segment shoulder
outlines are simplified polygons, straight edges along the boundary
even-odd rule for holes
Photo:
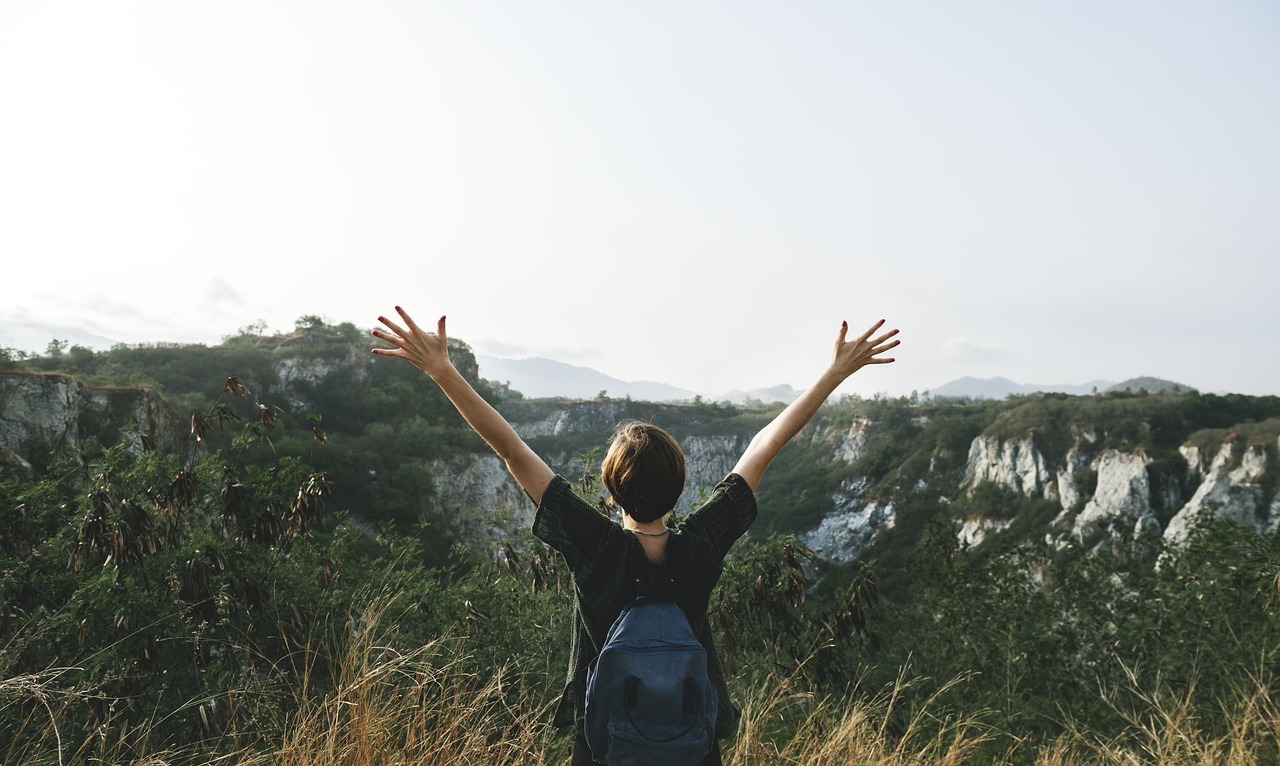
[[[758,513],[755,495],[746,480],[738,474],[731,473],[714,488],[707,500],[691,513],[682,526],[682,530],[686,533],[709,542],[720,556],[725,555],[734,542],[741,537],[755,520]]]
[[[756,502],[755,494],[747,480],[737,473],[730,473],[714,488],[710,502],[714,501],[739,506],[750,506],[754,509]]]
[[[538,512],[548,509],[558,510],[567,506],[575,506],[579,504],[586,504],[585,500],[576,493],[569,482],[561,474],[555,474],[552,478],[543,494],[538,506]]]
[[[552,479],[542,497],[537,509],[532,529],[534,535],[553,548],[567,554],[576,549],[587,548],[621,532],[617,525],[600,510],[578,495],[567,480],[557,474]]]
[[[690,520],[702,515],[730,513],[745,514],[754,516],[757,511],[756,497],[748,482],[741,476],[735,473],[730,473],[714,487],[711,493],[703,503],[691,513]]]

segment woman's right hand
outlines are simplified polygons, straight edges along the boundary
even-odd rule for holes
[[[834,347],[831,366],[843,379],[848,377],[866,365],[893,363],[894,359],[879,356],[900,344],[899,340],[887,341],[899,333],[898,329],[892,329],[875,337],[871,336],[884,325],[885,320],[881,319],[869,327],[863,334],[852,340],[846,340],[848,329],[848,322],[843,322]]]

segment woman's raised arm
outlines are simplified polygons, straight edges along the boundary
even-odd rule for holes
[[[505,419],[479,395],[453,365],[448,356],[446,318],[441,316],[434,334],[420,329],[406,311],[397,305],[396,310],[404,323],[404,327],[382,316],[378,319],[389,331],[374,329],[372,335],[391,344],[395,348],[373,348],[373,354],[405,359],[428,375],[438,385],[475,432],[481,436],[504,462],[510,473],[535,503],[539,503],[554,474],[548,465],[528,447]]]
[[[881,319],[856,339],[846,341],[848,326],[846,321],[842,323],[834,348],[831,363],[814,384],[755,435],[733,471],[744,478],[753,491],[757,488],[768,465],[783,447],[809,422],[820,406],[843,381],[865,365],[893,363],[895,359],[879,356],[900,344],[899,340],[889,340],[899,332],[896,328],[872,337],[885,323]]]

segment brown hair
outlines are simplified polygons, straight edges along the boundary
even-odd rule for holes
[[[661,428],[636,420],[626,420],[617,425],[602,467],[602,478],[614,501],[635,521],[645,523],[662,517],[672,510],[683,491],[686,474],[684,455],[675,439]]]

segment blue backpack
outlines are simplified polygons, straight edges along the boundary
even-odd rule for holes
[[[633,549],[628,558],[628,571],[637,597],[624,608],[608,632],[599,655],[588,668],[585,708],[585,736],[595,761],[613,766],[659,764],[666,766],[697,766],[709,751],[713,743],[718,698],[707,673],[707,655],[674,596],[684,540],[673,532],[667,547],[669,578],[660,594],[649,594],[640,558],[644,554]]]

